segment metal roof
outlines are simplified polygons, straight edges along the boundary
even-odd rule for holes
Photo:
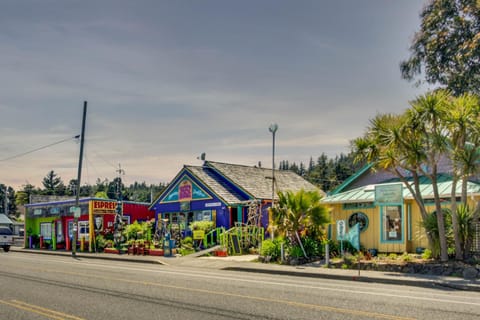
[[[329,196],[322,200],[323,202],[330,203],[341,203],[364,202],[374,202],[375,198],[375,186],[384,185],[394,183],[398,183],[399,179],[393,179],[383,183],[364,186],[341,193]],[[451,177],[444,175],[439,175],[437,184],[440,197],[450,197],[451,195],[452,182]],[[420,191],[424,199],[433,198],[433,188],[430,180],[425,177],[420,178]],[[480,194],[480,184],[472,181],[467,181],[467,193],[470,195],[476,195]],[[404,199],[413,199],[413,197],[404,184],[403,193]],[[461,193],[461,183],[457,183],[456,190],[458,197]]]

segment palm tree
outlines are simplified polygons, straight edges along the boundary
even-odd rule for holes
[[[299,233],[308,230],[315,232],[319,231],[324,225],[330,223],[330,217],[328,208],[320,202],[322,198],[321,194],[317,191],[306,191],[302,189],[296,193],[289,191],[276,193],[279,198],[278,205],[272,209],[272,213],[273,223],[276,227],[278,231],[288,237],[293,244],[298,242],[306,258],[307,256],[300,238]]]
[[[471,94],[465,94],[458,97],[452,98],[445,119],[448,132],[448,139],[450,151],[450,157],[453,169],[452,179],[451,202],[452,222],[455,246],[456,259],[461,260],[464,258],[465,246],[467,242],[463,240],[460,223],[458,217],[463,216],[465,209],[457,211],[456,190],[457,183],[460,179],[462,184],[461,201],[461,208],[467,208],[467,187],[468,177],[477,173],[480,156],[478,149],[480,146],[480,123],[479,119],[480,113],[479,102],[478,97]]]
[[[444,124],[444,120],[448,109],[448,100],[450,96],[445,90],[438,90],[419,97],[411,103],[412,108],[407,111],[408,117],[408,121],[416,130],[423,146],[423,150],[424,158],[428,168],[425,170],[421,165],[418,168],[420,172],[431,180],[437,215],[437,219],[440,245],[440,257],[442,261],[448,261],[448,248],[446,239],[444,215],[442,210],[440,197],[437,183],[438,171],[438,163],[447,151],[447,139],[445,133],[446,129]]]

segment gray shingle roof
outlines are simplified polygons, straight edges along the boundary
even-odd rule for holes
[[[238,203],[244,201],[241,196],[224,183],[221,183],[219,179],[214,175],[212,171],[207,168],[198,166],[184,166],[189,171],[212,190],[214,192],[227,203]]]
[[[8,218],[5,214],[0,214],[0,225],[14,224],[13,223],[13,221]]]
[[[222,163],[218,162],[206,161],[204,165],[205,166],[212,168],[255,198],[260,199],[271,199],[272,195],[272,169],[263,168],[241,165]],[[296,192],[302,189],[309,191],[318,191],[323,192],[302,177],[291,171],[279,170],[275,170],[275,193],[278,191],[291,191]]]

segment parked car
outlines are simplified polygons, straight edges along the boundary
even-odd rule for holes
[[[8,252],[10,250],[10,246],[13,245],[13,233],[11,229],[7,227],[1,226],[0,227],[0,247],[2,247],[5,252]]]

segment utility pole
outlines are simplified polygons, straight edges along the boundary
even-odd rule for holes
[[[78,219],[81,212],[80,210],[79,203],[80,189],[81,177],[82,167],[83,153],[84,143],[85,127],[87,107],[87,101],[84,101],[83,115],[82,122],[81,138],[80,143],[80,148],[79,161],[77,179],[76,193],[76,197],[74,217],[73,231],[72,256],[75,257],[76,255],[77,236],[78,232]]]
[[[121,234],[123,227],[123,221],[122,188],[122,181],[121,176],[125,174],[125,171],[122,169],[120,163],[117,170],[115,171],[118,173],[117,184],[117,207],[114,224],[114,241],[117,248],[118,250],[120,247],[121,239],[122,235]]]
[[[5,185],[4,202],[4,210],[5,216],[7,216],[8,218],[9,212],[9,206],[8,193],[8,189],[6,185]]]

